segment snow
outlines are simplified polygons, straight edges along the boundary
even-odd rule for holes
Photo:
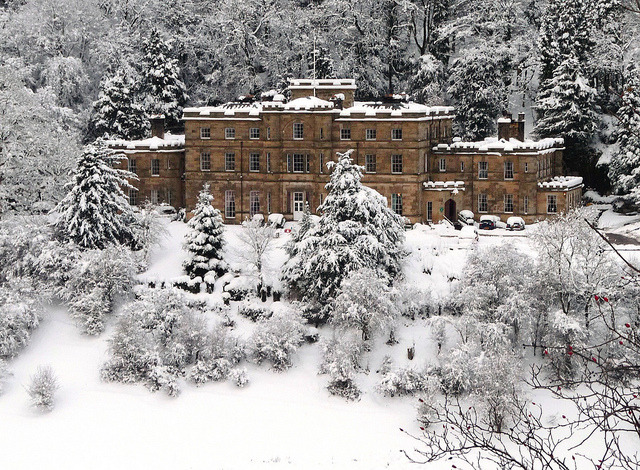
[[[444,191],[451,190],[465,190],[465,185],[464,181],[429,181],[423,183],[425,189],[430,190]]]
[[[323,109],[331,109],[335,106],[332,102],[328,101],[312,96],[307,96],[309,97],[298,98],[288,102],[284,105],[284,109],[288,111],[312,110]]]
[[[575,176],[555,176],[552,180],[545,182],[539,182],[538,184],[539,188],[544,189],[562,189],[566,190],[576,188],[581,186],[583,182],[583,178]]]
[[[564,145],[564,139],[560,138],[547,138],[536,141],[527,139],[523,142],[517,139],[511,138],[508,141],[504,139],[499,139],[496,137],[488,137],[482,141],[470,142],[461,140],[454,138],[452,144],[441,143],[434,147],[434,151],[448,151],[452,152],[455,151],[468,150],[485,152],[494,151],[512,152],[523,151],[533,151],[541,154],[551,152],[562,149]]]
[[[120,139],[116,140],[110,140],[106,142],[109,147],[123,147],[129,150],[133,150],[144,149],[148,150],[171,149],[180,149],[184,148],[185,140],[185,135],[174,135],[166,132],[163,139],[156,136],[146,139],[129,141]]]

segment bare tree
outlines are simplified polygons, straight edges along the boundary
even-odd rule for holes
[[[261,220],[246,219],[242,225],[243,228],[239,236],[246,249],[245,251],[241,251],[240,256],[250,265],[254,267],[257,272],[257,276],[259,279],[259,291],[264,284],[264,279],[263,272],[265,256],[272,248],[272,243],[275,237],[276,229],[270,224],[263,224]]]

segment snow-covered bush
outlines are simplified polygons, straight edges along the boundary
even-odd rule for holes
[[[88,250],[83,252],[68,274],[68,279],[60,294],[68,307],[72,318],[76,321],[83,332],[92,335],[101,333],[104,329],[106,317],[112,313],[116,299],[129,293],[132,288],[137,267],[136,260],[128,249],[120,246],[111,245],[101,250]]]
[[[359,361],[365,346],[361,336],[352,332],[346,332],[339,336],[335,336],[322,344],[323,359],[320,368],[320,373],[329,374],[329,382],[327,388],[332,395],[340,396],[349,400],[356,400],[360,398],[361,392],[355,381],[357,373],[360,368]]]
[[[30,384],[26,387],[33,406],[43,410],[49,411],[53,409],[54,405],[54,397],[55,393],[59,388],[59,384],[54,372],[50,366],[39,366],[36,372],[31,378]]]
[[[31,288],[25,281],[13,280],[0,287],[0,359],[14,357],[29,342],[32,332],[39,325],[40,307]]]
[[[384,395],[392,397],[396,396],[415,395],[426,390],[429,383],[429,376],[412,368],[400,368],[396,369],[392,369],[383,374],[383,378],[377,386],[377,390]]]
[[[258,280],[253,277],[243,275],[234,278],[224,287],[224,291],[228,293],[231,301],[240,301],[257,292],[257,288]]]
[[[235,368],[230,371],[229,376],[230,380],[238,387],[242,388],[249,384],[249,380],[246,368]]]
[[[451,351],[443,358],[441,367],[429,373],[436,372],[440,379],[441,389],[444,394],[449,395],[458,396],[471,391],[475,379],[476,367],[476,361],[480,353],[478,345],[474,343],[466,343],[459,346]]]
[[[173,396],[178,394],[177,378],[185,373],[185,367],[195,362],[197,358],[204,354],[209,345],[206,320],[198,310],[194,309],[180,291],[173,289],[141,289],[137,300],[127,305],[119,316],[115,332],[109,343],[110,357],[103,366],[101,373],[103,380],[127,383],[143,383],[152,391],[163,389]]]
[[[133,233],[134,242],[132,246],[133,250],[139,253],[142,262],[147,265],[149,260],[149,256],[151,249],[159,244],[162,238],[167,236],[168,232],[163,222],[163,219],[151,204],[147,203],[132,213],[133,218],[131,222]]]
[[[350,151],[338,156],[338,161],[332,170],[330,182],[326,185],[329,193],[318,209],[322,214],[318,223],[306,232],[293,251],[294,255],[285,263],[282,279],[292,295],[308,303],[330,304],[338,294],[343,280],[353,271],[363,268],[370,268],[393,279],[400,273],[400,261],[404,255],[402,248],[404,236],[403,219],[390,209],[385,198],[374,190],[362,185],[361,180],[363,168],[352,163]],[[318,322],[326,321],[329,311],[320,308]]]
[[[343,281],[335,301],[331,322],[341,329],[355,328],[361,332],[363,340],[368,340],[376,333],[391,327],[397,315],[397,310],[391,297],[392,293],[386,277],[379,277],[377,272],[368,268],[352,271]]]
[[[238,314],[248,318],[253,321],[256,322],[267,319],[271,317],[272,313],[270,309],[259,301],[256,297],[252,299],[245,299],[238,307]]]
[[[211,204],[213,197],[210,193],[209,184],[206,182],[199,194],[193,217],[189,220],[188,225],[190,229],[185,238],[185,248],[190,257],[184,262],[184,269],[191,278],[202,278],[210,273],[214,273],[218,277],[223,275],[228,269],[228,265],[222,258],[222,252],[224,245],[224,226],[221,212]]]
[[[407,317],[413,320],[417,317],[422,318],[429,317],[433,310],[433,298],[430,290],[422,289],[415,285],[411,284],[403,284],[396,289],[394,297],[396,305],[400,315]]]
[[[30,277],[35,274],[38,258],[51,238],[51,231],[44,219],[36,216],[25,217],[21,216],[10,216],[0,221],[0,285],[12,277]]]
[[[189,379],[197,384],[201,384],[212,381],[220,381],[229,378],[233,380],[243,380],[239,377],[236,377],[233,367],[246,358],[245,346],[237,338],[230,334],[229,330],[222,325],[218,325],[209,333],[206,339],[206,346],[201,349],[195,364],[189,373]]]
[[[238,254],[254,272],[254,274],[258,281],[258,286],[261,287],[267,283],[264,274],[267,256],[272,248],[272,244],[275,238],[276,230],[271,224],[263,224],[261,220],[257,219],[247,219],[242,224],[242,230],[238,236],[243,245],[241,250]]]
[[[192,278],[187,275],[183,275],[172,279],[172,285],[177,288],[189,292],[196,294],[201,292],[202,278],[198,277]]]
[[[586,336],[584,328],[577,319],[560,311],[556,311],[550,317],[550,321],[543,340],[545,348],[544,355],[548,360],[548,368],[558,379],[567,380],[574,378],[580,363],[572,359],[574,349],[583,347]]]
[[[292,366],[292,357],[304,341],[305,328],[298,314],[290,309],[274,313],[271,318],[263,320],[257,324],[249,342],[253,358],[259,364],[265,361],[270,362],[276,371],[284,371]]]

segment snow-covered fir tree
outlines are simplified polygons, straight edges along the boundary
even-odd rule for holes
[[[293,257],[297,255],[298,248],[300,241],[304,238],[307,233],[313,226],[311,219],[311,215],[310,208],[307,202],[304,207],[303,214],[301,219],[296,230],[294,230],[289,241],[286,243],[285,249],[289,257]]]
[[[222,251],[224,244],[224,226],[220,211],[211,205],[213,197],[210,193],[209,184],[205,183],[199,194],[193,217],[189,220],[188,225],[191,230],[186,236],[185,247],[191,256],[184,262],[184,269],[191,278],[199,277],[203,279],[207,273],[212,272],[217,276],[224,274],[228,269],[227,263],[222,258]]]
[[[609,176],[616,191],[620,194],[630,194],[633,200],[640,201],[640,70],[634,66],[628,69],[622,97],[622,105],[617,112],[618,122],[616,133],[619,149],[613,157],[609,169]]]
[[[343,279],[355,270],[368,267],[393,279],[400,272],[400,261],[404,254],[402,247],[404,235],[402,218],[387,207],[387,199],[374,190],[361,184],[363,167],[353,164],[350,151],[344,153],[338,153],[338,161],[334,166],[327,188],[329,192],[319,210],[322,214],[317,224],[307,232],[297,245],[298,254],[287,261],[284,268],[283,279],[293,294],[315,304],[326,306],[338,295]],[[324,312],[320,322],[327,319],[328,311]]]
[[[590,86],[579,61],[574,56],[570,56],[561,62],[550,80],[543,82],[537,102],[537,113],[539,118],[534,131],[540,138],[562,136],[565,140],[566,150],[564,154],[564,163],[569,171],[583,170],[591,167],[593,163],[594,152],[588,146],[593,139],[598,126],[598,116],[595,109],[595,90]]]
[[[74,242],[82,248],[101,249],[111,243],[134,244],[134,235],[130,223],[135,217],[122,188],[133,188],[126,178],[136,178],[131,173],[114,167],[124,156],[116,154],[105,146],[105,142],[99,139],[85,147],[74,170],[69,192],[53,211],[56,217],[54,225],[59,235]]]
[[[105,78],[101,83],[98,99],[93,104],[92,116],[89,126],[89,133],[95,137],[120,138],[130,140],[144,138],[148,131],[149,124],[143,108],[137,101],[138,92],[136,83],[127,71],[119,70],[112,76]]]
[[[164,40],[157,29],[152,29],[148,38],[143,41],[143,78],[146,108],[151,112],[164,115],[169,126],[175,126],[181,117],[183,106],[187,99],[185,84],[179,79],[180,71],[177,58],[173,57],[171,43]]]

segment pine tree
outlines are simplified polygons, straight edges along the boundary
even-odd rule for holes
[[[191,230],[186,236],[185,247],[191,256],[184,263],[184,269],[191,278],[199,277],[203,278],[208,273],[213,271],[218,277],[227,272],[228,266],[222,258],[222,251],[224,244],[223,232],[224,228],[222,217],[220,211],[211,205],[213,198],[209,190],[209,184],[205,183],[199,194],[193,217],[187,223]]]
[[[149,38],[143,41],[144,65],[143,75],[144,89],[146,95],[146,106],[150,112],[164,114],[169,126],[175,126],[181,117],[183,106],[188,98],[184,83],[179,79],[180,71],[177,59],[172,56],[171,43],[162,39],[158,30],[152,29]]]
[[[402,244],[404,237],[402,218],[388,208],[386,199],[375,191],[362,185],[361,180],[363,168],[353,164],[349,152],[338,154],[338,161],[334,166],[327,188],[330,192],[319,209],[322,214],[317,224],[306,232],[297,245],[298,253],[285,264],[283,279],[293,294],[313,304],[327,306],[338,294],[343,279],[351,272],[361,268],[370,268],[393,279],[400,273],[400,261],[403,256]],[[329,313],[326,309],[317,321],[325,321]]]
[[[541,92],[538,97],[537,111],[539,118],[534,131],[539,137],[564,137],[566,149],[564,156],[565,165],[569,171],[581,170],[581,174],[585,175],[594,163],[593,159],[595,155],[589,146],[597,129],[598,116],[595,110],[595,90],[589,86],[577,58],[569,57],[562,62],[556,70],[551,80],[543,83]]]
[[[507,90],[502,78],[505,65],[501,62],[505,56],[493,48],[479,47],[468,51],[462,56],[455,60],[451,67],[448,92],[453,98],[456,108],[456,117],[454,123],[455,134],[466,140],[480,140],[495,133],[496,127],[496,119],[500,112],[507,107]]]
[[[135,218],[122,188],[134,188],[128,183],[127,178],[135,178],[131,173],[113,167],[124,157],[114,153],[100,139],[85,147],[74,171],[71,189],[53,211],[56,216],[54,225],[59,235],[74,242],[80,247],[90,249],[102,249],[111,243],[131,244],[135,242],[130,222]]]
[[[628,70],[622,98],[622,104],[618,111],[617,116],[619,120],[616,132],[619,149],[612,159],[609,170],[609,176],[617,193],[630,193],[633,200],[640,201],[640,72],[637,68],[632,66]]]
[[[301,218],[297,229],[293,232],[289,241],[285,247],[287,254],[291,257],[296,256],[298,251],[297,249],[301,240],[304,238],[308,231],[312,228],[311,215],[310,208],[307,201],[304,208],[302,218]]]
[[[121,70],[110,77],[103,80],[100,86],[98,100],[94,101],[89,133],[94,137],[119,138],[129,140],[144,138],[149,128],[149,124],[143,108],[137,101],[137,88],[133,79],[125,71]]]

